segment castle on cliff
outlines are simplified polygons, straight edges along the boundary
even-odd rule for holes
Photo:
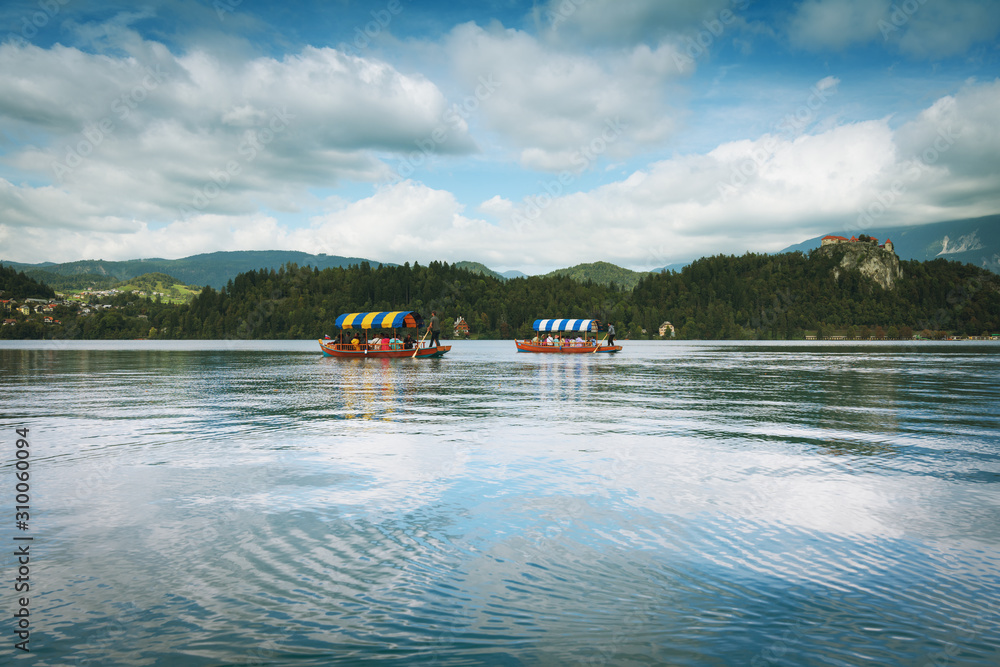
[[[869,237],[863,234],[861,239],[853,236],[849,239],[841,236],[829,235],[824,237],[821,241],[821,247],[831,245],[843,243],[867,243],[892,252],[894,247],[892,241],[888,239],[884,244],[879,244],[879,240],[873,237]]]

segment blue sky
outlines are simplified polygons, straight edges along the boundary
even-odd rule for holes
[[[808,0],[784,3],[743,0],[562,0],[449,3],[409,1],[272,3],[232,0],[127,3],[40,0],[0,5],[0,258],[24,262],[177,257],[219,250],[290,249],[390,261],[477,260],[495,269],[536,273],[598,259],[644,270],[718,253],[770,252],[830,231],[922,223],[1000,213],[1000,5],[987,0]]]

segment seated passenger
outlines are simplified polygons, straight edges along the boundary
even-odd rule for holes
[[[380,341],[380,346],[379,346],[381,350],[390,350],[390,340],[388,336],[383,335]]]
[[[408,333],[404,340],[404,349],[413,349],[413,344],[414,342],[411,334]]]

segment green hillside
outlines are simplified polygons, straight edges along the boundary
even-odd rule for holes
[[[83,274],[127,280],[152,272],[166,273],[187,285],[208,285],[219,289],[240,273],[258,269],[276,269],[288,263],[322,269],[349,266],[367,262],[375,267],[380,263],[364,259],[321,254],[317,255],[296,251],[234,251],[201,254],[174,260],[158,258],[119,261],[85,260],[58,264],[47,262],[34,265],[14,262],[2,262],[19,270],[40,270],[63,276]]]
[[[129,292],[137,290],[152,298],[159,297],[163,302],[180,303],[187,303],[200,292],[201,287],[185,285],[171,276],[161,273],[155,272],[142,275],[127,281],[119,282],[114,288],[124,292]]]
[[[0,327],[0,338],[53,337],[71,338],[308,339],[334,333],[336,316],[348,312],[408,309],[427,314],[436,309],[445,321],[461,316],[469,322],[474,337],[501,339],[531,336],[531,323],[538,317],[595,318],[615,324],[621,338],[657,337],[660,324],[667,320],[676,327],[678,339],[788,339],[832,335],[907,337],[917,332],[939,338],[946,332],[968,335],[1000,332],[1000,276],[971,265],[939,259],[930,262],[902,261],[894,286],[885,289],[859,270],[844,266],[843,248],[800,254],[721,256],[700,259],[678,272],[646,275],[632,291],[562,275],[503,281],[442,263],[371,267],[366,265],[321,270],[290,265],[273,270],[254,270],[239,275],[219,291],[206,286],[187,304],[172,304],[128,293],[102,298],[111,309],[88,315],[69,305],[56,311],[58,326]],[[164,285],[170,276],[147,276],[134,284],[148,288]],[[9,269],[3,269],[7,284],[31,280]]]
[[[975,335],[1000,331],[1000,277],[969,264],[939,259],[927,262],[901,261],[902,275],[891,289],[884,289],[856,270],[847,271],[841,263],[847,248],[836,248],[825,252],[817,249],[806,255],[800,252],[770,255],[719,256],[699,259],[678,273],[654,274],[643,280],[632,292],[632,302],[651,309],[643,321],[648,323],[661,318],[676,325],[680,337],[693,339],[802,338],[808,330],[825,336],[835,331],[843,335],[861,335],[881,329],[888,333],[931,331]]]
[[[490,276],[502,280],[508,279],[503,275],[493,270],[478,262],[465,261],[455,262],[454,267],[482,275]]]
[[[601,285],[616,285],[628,289],[633,289],[646,274],[629,270],[607,262],[598,262],[581,264],[567,268],[555,270],[545,275],[545,277],[553,277],[566,276],[581,283],[589,281]]]

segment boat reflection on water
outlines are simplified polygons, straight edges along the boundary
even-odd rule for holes
[[[579,355],[548,357],[544,360],[553,363],[542,363],[537,366],[534,380],[535,396],[542,401],[565,401],[580,402],[588,399],[592,392],[591,381],[593,358]]]
[[[336,414],[339,418],[392,421],[397,417],[401,402],[411,402],[413,393],[410,369],[390,359],[360,359],[347,361],[323,357],[323,361],[339,379],[330,390],[341,397]]]

